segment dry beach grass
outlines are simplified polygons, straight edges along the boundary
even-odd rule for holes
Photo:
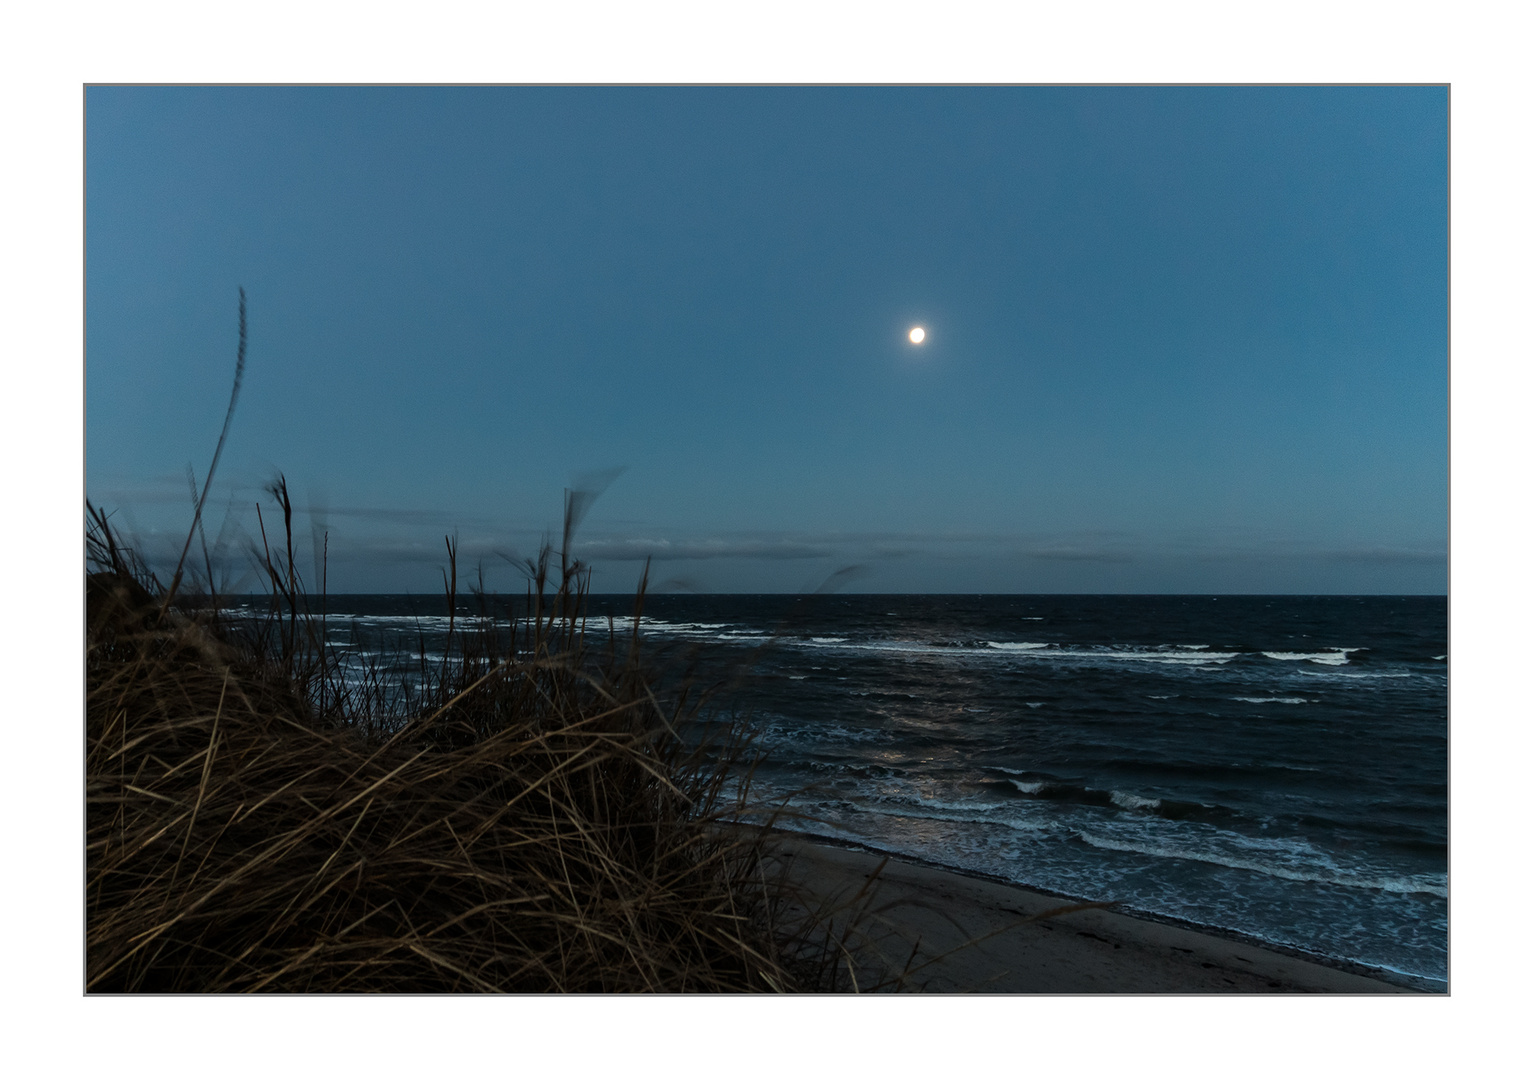
[[[690,707],[684,698],[663,707],[640,665],[637,638],[595,657],[582,632],[578,567],[545,596],[547,558],[539,565],[530,615],[501,643],[481,631],[458,630],[458,649],[409,694],[388,693],[376,668],[370,686],[346,685],[329,660],[290,564],[268,558],[277,604],[256,630],[240,632],[207,607],[173,602],[123,549],[100,514],[92,520],[87,653],[87,988],[92,991],[690,991],[836,989],[836,949],[778,921],[783,897],[762,871],[760,830],[719,825],[741,812],[747,788],[732,779],[747,745],[729,724],[715,740],[682,738]]]

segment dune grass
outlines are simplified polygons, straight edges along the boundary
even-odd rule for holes
[[[779,991],[840,989],[844,943],[827,937],[827,920],[787,920],[787,897],[763,868],[763,831],[738,824],[747,807],[749,742],[737,724],[711,724],[714,737],[682,737],[697,707],[684,692],[663,705],[641,661],[638,633],[591,648],[582,621],[585,575],[577,563],[551,581],[549,550],[532,566],[527,609],[502,640],[488,625],[452,627],[450,655],[410,686],[393,685],[381,666],[347,678],[323,637],[323,599],[308,597],[291,558],[291,511],[280,483],[272,491],[288,522],[276,552],[263,545],[272,606],[263,619],[231,620],[213,597],[181,581],[175,597],[125,548],[103,513],[93,510],[88,535],[86,750],[87,848],[87,990],[94,992],[438,992]]]

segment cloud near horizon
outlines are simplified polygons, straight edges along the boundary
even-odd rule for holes
[[[1321,544],[1238,529],[1212,529],[1176,534],[1136,534],[1118,529],[1020,533],[993,532],[887,533],[742,531],[719,533],[653,532],[642,522],[625,522],[576,537],[571,554],[598,571],[604,589],[626,589],[625,581],[647,559],[677,568],[662,575],[696,591],[714,591],[728,582],[747,591],[800,591],[832,564],[864,564],[873,591],[905,592],[948,591],[1131,591],[1142,578],[1162,591],[1224,591],[1247,579],[1269,583],[1258,591],[1337,591],[1337,567],[1359,566],[1373,591],[1443,591],[1447,570],[1447,546],[1425,542],[1398,544]],[[488,588],[517,588],[527,560],[545,542],[558,543],[558,531],[480,514],[456,514],[383,506],[325,506],[295,506],[294,539],[306,577],[323,573],[317,554],[323,532],[329,532],[328,581],[336,592],[391,592],[434,588],[447,558],[443,535],[457,533],[459,580],[483,571]],[[168,481],[150,499],[113,500],[124,539],[166,572],[179,554],[190,520],[189,491],[176,506]],[[204,527],[217,571],[231,580],[248,577],[261,543],[253,509],[240,491],[210,504]],[[193,559],[200,565],[200,544],[193,543]],[[269,535],[275,518],[265,515]]]
[[[836,554],[835,546],[784,539],[731,539],[711,538],[683,540],[633,538],[629,539],[600,539],[575,542],[575,554],[584,560],[636,561],[648,558],[659,561],[733,558],[778,560],[827,558]]]

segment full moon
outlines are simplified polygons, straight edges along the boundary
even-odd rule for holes
[[[926,335],[925,330],[919,326],[910,330],[909,335],[910,341],[914,344],[918,344],[922,343]]]

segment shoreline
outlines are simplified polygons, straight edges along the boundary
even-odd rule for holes
[[[864,986],[893,980],[890,989],[948,992],[1074,994],[1338,993],[1343,994],[1446,994],[1446,984],[1269,942],[1238,932],[1078,898],[880,850],[840,838],[773,828],[767,846],[795,890],[801,908],[835,908],[854,900],[870,914],[858,936],[868,955],[854,976]],[[898,979],[908,956],[914,969],[907,979]],[[867,882],[881,861],[885,864],[871,888]],[[1084,910],[1060,911],[1084,903],[1095,905]]]

